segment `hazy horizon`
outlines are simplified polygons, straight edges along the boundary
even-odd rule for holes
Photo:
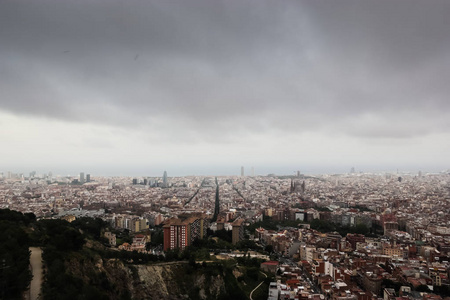
[[[7,171],[13,174],[23,174],[26,178],[31,172],[35,171],[37,175],[43,175],[51,172],[53,176],[68,176],[77,177],[82,171],[85,175],[90,174],[91,178],[100,177],[162,177],[164,171],[167,171],[168,177],[207,176],[240,176],[240,165],[236,168],[228,168],[224,167],[216,169],[223,170],[222,172],[215,172],[214,168],[204,169],[194,169],[172,168],[166,169],[160,168],[154,169],[131,171],[119,171],[115,170],[97,171],[92,168],[81,169],[76,172],[76,168],[66,169],[60,169],[56,168],[47,170],[43,169],[12,169],[4,170],[0,169],[0,174],[7,175]],[[340,168],[323,168],[296,170],[288,167],[258,168],[254,167],[254,176],[265,176],[272,174],[279,176],[293,176],[297,175],[297,171],[301,171],[301,175],[310,176],[342,174],[350,174],[351,168],[346,169]],[[448,168],[422,169],[394,168],[371,168],[359,169],[355,167],[355,174],[365,173],[382,174],[408,174],[417,175],[420,171],[423,175],[427,174],[446,173],[450,172]],[[252,177],[252,171],[251,167],[245,167],[245,176]],[[64,170],[70,170],[65,173]]]

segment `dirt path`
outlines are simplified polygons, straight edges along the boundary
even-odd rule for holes
[[[39,295],[41,291],[42,281],[43,283],[42,261],[42,249],[40,248],[34,247],[30,247],[31,252],[30,261],[31,268],[33,277],[30,286],[30,300],[36,300],[40,299]]]
[[[258,289],[264,282],[263,280],[259,285],[252,290],[250,294],[250,299],[253,300],[252,296],[254,291]],[[267,275],[264,273],[260,271],[261,275],[262,273],[267,279]]]

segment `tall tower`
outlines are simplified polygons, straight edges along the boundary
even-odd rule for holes
[[[241,176],[244,176],[244,166],[241,166]]]
[[[164,187],[167,187],[168,186],[167,173],[168,172],[164,171],[163,178],[163,183]]]
[[[85,179],[84,172],[81,172],[80,175],[80,182],[83,183],[85,182]]]

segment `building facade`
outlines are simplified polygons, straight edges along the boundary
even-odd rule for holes
[[[169,219],[163,227],[164,233],[164,251],[176,249],[184,250],[188,246],[192,244],[196,239],[203,239],[206,235],[206,228],[208,227],[208,223],[204,214],[184,214],[186,215],[181,215],[177,218]]]

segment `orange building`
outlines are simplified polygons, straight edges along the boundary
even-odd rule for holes
[[[171,219],[169,224],[164,225],[163,229],[164,231],[164,251],[171,249],[180,248],[178,249],[184,250],[189,244],[190,237],[189,224],[186,222],[179,219]]]
[[[167,221],[163,227],[164,235],[164,251],[171,249],[177,249],[184,250],[187,246],[191,245],[194,240],[204,238],[206,235],[207,222],[204,214],[188,214],[184,215],[180,215],[179,218],[173,218]]]

